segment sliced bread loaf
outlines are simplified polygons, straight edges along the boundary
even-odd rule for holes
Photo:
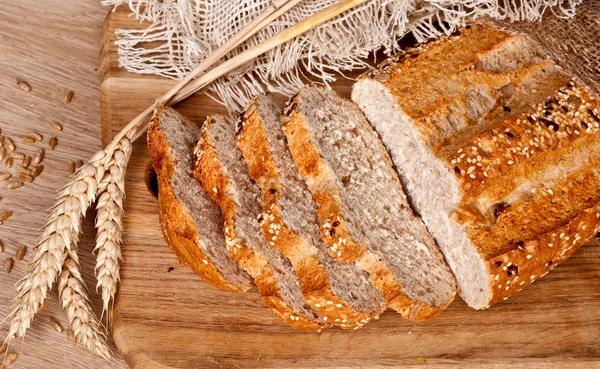
[[[242,115],[237,128],[237,143],[241,150],[248,165],[250,174],[262,190],[263,211],[260,217],[263,233],[270,245],[284,254],[292,263],[300,280],[304,296],[308,303],[319,313],[344,329],[357,329],[386,309],[386,303],[381,293],[370,281],[370,276],[354,263],[339,263],[327,252],[327,247],[320,234],[316,205],[300,175],[287,146],[279,121],[285,103],[270,96],[259,96],[251,102],[249,109]]]
[[[455,293],[455,282],[438,249],[421,220],[414,215],[408,204],[397,175],[381,142],[358,108],[351,102],[324,88],[310,87],[301,90],[290,102],[282,119],[283,128],[291,153],[317,204],[322,236],[329,247],[330,254],[342,262],[354,262],[371,275],[372,282],[383,294],[389,306],[410,319],[421,320],[435,316],[452,301]]]
[[[461,295],[470,306],[480,309],[504,299],[545,274],[599,231],[600,174],[598,167],[600,156],[600,98],[585,87],[574,81],[549,60],[545,59],[539,49],[525,37],[482,27],[471,27],[457,35],[411,50],[385,62],[381,68],[364,76],[354,85],[352,96],[381,137],[401,175],[401,179],[413,204],[436,239],[456,277]]]
[[[234,124],[224,117],[216,116],[208,118],[203,127],[195,152],[197,158],[195,174],[211,197],[222,210],[227,250],[232,258],[253,277],[265,303],[275,314],[292,327],[302,330],[319,330],[330,325],[326,318],[316,313],[303,297],[301,284],[291,263],[281,252],[269,246],[262,234],[259,223],[261,215],[261,192],[259,187],[252,181],[240,150],[236,147]]]
[[[158,196],[160,221],[165,239],[182,264],[187,265],[204,280],[216,287],[230,291],[243,292],[252,287],[251,278],[240,266],[230,260],[224,246],[225,240],[222,229],[223,224],[220,211],[207,195],[201,185],[193,176],[193,151],[200,129],[173,109],[161,106],[155,110],[148,133],[148,145],[158,180],[159,187]]]

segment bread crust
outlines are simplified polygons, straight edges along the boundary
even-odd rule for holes
[[[156,109],[148,132],[148,147],[151,154],[153,165],[157,175],[159,191],[158,195],[159,209],[159,217],[163,234],[167,243],[182,265],[187,265],[206,282],[216,287],[227,291],[238,292],[245,292],[253,286],[249,281],[247,285],[237,285],[228,280],[210,261],[209,257],[203,252],[198,243],[200,238],[195,225],[191,217],[176,197],[170,184],[170,179],[173,173],[174,167],[173,159],[170,154],[170,148],[164,135],[157,123],[162,110],[167,108],[161,106]]]
[[[322,157],[306,123],[306,118],[297,110],[297,103],[298,95],[295,95],[288,103],[281,120],[291,153],[318,206],[318,213],[323,239],[328,244],[331,255],[341,262],[353,261],[371,275],[372,282],[382,293],[387,302],[389,307],[400,313],[403,317],[416,321],[430,319],[440,314],[448,306],[431,306],[409,298],[403,291],[402,287],[384,261],[376,255],[370,252],[360,241],[353,238],[344,213],[339,189],[326,185],[335,183],[334,174]],[[334,237],[329,233],[331,229],[335,230]]]
[[[443,39],[408,52],[406,57],[393,58],[378,69],[359,77],[377,80],[393,97],[402,111],[411,117],[423,143],[442,161],[460,185],[461,199],[451,217],[466,229],[469,238],[486,263],[489,273],[489,284],[492,289],[489,305],[502,300],[547,273],[598,232],[599,220],[595,215],[600,203],[600,176],[597,169],[600,157],[600,98],[588,88],[566,74],[550,60],[539,59],[534,44],[521,35],[514,35],[482,27],[473,27],[461,32],[465,40],[460,41],[459,36]],[[497,98],[479,120],[440,134],[438,118],[449,113],[433,103],[417,111],[413,105],[405,106],[406,95],[399,86],[405,86],[423,71],[411,65],[417,61],[434,59],[435,53],[446,53],[453,43],[467,42],[477,53],[465,47],[461,52],[474,54],[461,65],[466,72],[474,69],[495,50],[516,39],[523,45],[529,43],[535,55],[534,62],[495,71],[483,71],[490,76],[476,76],[484,87],[491,87]],[[528,88],[527,78],[538,75],[547,77],[536,81],[537,89]],[[425,85],[438,83],[437,76],[420,81]],[[479,40],[494,40],[483,48]],[[512,90],[504,97],[502,89],[507,86]],[[410,100],[418,101],[418,96],[410,95]],[[459,94],[453,97],[458,100],[465,97]],[[576,150],[580,151],[580,156],[572,155]]]
[[[232,259],[238,263],[253,277],[258,288],[261,293],[263,302],[284,322],[297,330],[312,331],[318,331],[331,325],[329,323],[320,319],[299,314],[281,298],[272,268],[268,260],[243,243],[236,234],[235,220],[237,211],[235,202],[230,193],[231,184],[226,174],[226,170],[218,156],[208,134],[207,127],[212,123],[214,118],[208,117],[202,129],[201,136],[195,151],[197,159],[194,176],[201,181],[203,186],[209,195],[222,210],[227,249]]]
[[[263,195],[263,211],[259,219],[261,223],[261,229],[270,246],[282,252],[290,261],[294,267],[301,283],[305,299],[316,311],[330,321],[344,329],[358,329],[372,319],[376,319],[385,307],[370,314],[356,310],[335,294],[332,290],[327,272],[315,255],[314,246],[309,241],[297,234],[285,224],[279,202],[281,191],[281,180],[278,169],[271,152],[269,139],[257,106],[258,97],[253,100],[245,113],[241,116],[237,131],[237,143],[241,150],[248,165],[251,176],[261,187]]]

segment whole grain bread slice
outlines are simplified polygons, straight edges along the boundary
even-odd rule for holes
[[[158,184],[159,217],[163,233],[167,242],[182,264],[187,265],[206,282],[214,286],[229,291],[242,292],[252,288],[251,278],[240,266],[230,260],[224,246],[225,240],[222,229],[222,221],[220,211],[207,195],[201,185],[193,176],[193,149],[200,129],[173,109],[161,106],[154,111],[148,134],[148,146],[151,154],[153,166],[157,174]]]
[[[597,233],[600,228],[600,174],[598,167],[600,156],[600,97],[569,76],[548,58],[526,36],[475,26],[461,31],[458,35],[420,46],[387,61],[379,68],[361,77],[353,88],[352,97],[377,131],[390,153],[413,204],[436,239],[456,277],[463,299],[473,308],[482,309],[503,300],[549,272]]]
[[[341,262],[354,262],[371,275],[372,282],[383,294],[389,306],[408,318],[418,320],[430,318],[438,314],[453,300],[455,293],[454,279],[434,241],[422,222],[411,210],[387,153],[378,137],[357,107],[351,102],[324,88],[308,87],[302,89],[289,103],[282,118],[283,129],[292,155],[317,204],[322,236],[329,247],[329,252]]]
[[[204,124],[195,152],[197,158],[195,175],[214,201],[222,209],[226,247],[233,259],[253,277],[265,303],[279,317],[286,323],[299,330],[319,330],[330,325],[326,316],[322,317],[311,307],[303,297],[301,284],[292,264],[280,251],[270,247],[261,232],[259,221],[262,209],[260,188],[252,181],[240,150],[235,145],[235,125],[223,116],[208,117]]]
[[[239,121],[237,129],[237,143],[242,151],[249,168],[249,173],[262,190],[263,211],[260,217],[263,234],[271,246],[280,251],[291,261],[301,282],[304,296],[307,301],[317,312],[344,329],[357,329],[380,314],[386,307],[386,303],[381,293],[370,281],[370,276],[354,263],[339,263],[327,252],[327,247],[320,234],[316,205],[300,175],[287,146],[279,121],[284,105],[284,100],[263,95],[254,99]]]

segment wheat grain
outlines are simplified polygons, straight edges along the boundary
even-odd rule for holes
[[[74,333],[75,340],[87,347],[89,351],[99,356],[109,359],[112,355],[106,341],[104,330],[101,324],[93,311],[92,305],[88,296],[88,292],[80,273],[80,268],[76,252],[77,248],[73,245],[70,250],[66,250],[65,260],[64,265],[58,279],[58,287],[59,297],[62,307],[67,311],[67,315]]]
[[[13,151],[17,148],[16,147],[11,139],[7,137],[5,137],[5,144],[8,149],[8,150]]]
[[[102,289],[103,309],[102,315],[108,311],[109,306],[115,295],[120,277],[120,268],[119,263],[121,259],[122,226],[123,204],[125,193],[125,172],[132,150],[131,139],[136,135],[133,129],[129,134],[122,138],[119,144],[112,154],[110,160],[106,164],[108,170],[99,184],[98,192],[100,193],[97,204],[97,213],[96,224],[97,232],[95,252],[97,252],[97,259],[95,269],[98,283],[96,287]]]
[[[4,251],[4,245],[2,241],[0,241],[0,253]]]
[[[4,174],[0,174],[0,182],[6,181],[6,180],[10,179],[12,175],[9,173],[2,173]]]
[[[11,190],[19,188],[22,186],[23,186],[23,182],[19,181],[15,181],[7,184],[6,188]]]
[[[12,258],[9,258],[5,260],[4,269],[6,273],[10,273],[12,269],[14,262]]]
[[[1,149],[0,147],[0,161],[4,160],[4,159],[7,155],[8,152],[6,147],[2,147]]]
[[[0,221],[4,221],[9,218],[12,214],[13,213],[9,211],[5,211],[0,214]]]
[[[34,177],[32,175],[25,173],[19,173],[18,176],[19,179],[24,182],[32,182],[34,181]]]
[[[18,160],[23,160],[25,159],[25,155],[23,153],[15,152],[11,152],[9,156],[11,158]]]
[[[68,341],[71,345],[75,345],[76,344],[74,332],[73,330],[69,330],[67,334],[68,340]]]
[[[35,132],[31,132],[28,136],[29,137],[33,139],[35,140],[33,141],[39,142],[43,140],[43,138],[40,134]]]
[[[8,345],[5,343],[3,343],[0,347],[0,355],[4,354],[6,352]]]
[[[49,140],[49,148],[54,151],[57,145],[58,141],[56,137],[51,137]]]
[[[13,364],[17,360],[18,356],[18,354],[14,353],[9,353],[4,360],[2,365],[3,367],[7,367]]]
[[[51,129],[58,132],[62,131],[63,128],[62,125],[56,122],[51,122],[49,125]]]
[[[35,177],[39,176],[42,172],[44,168],[44,166],[42,165],[37,165],[31,170],[31,174],[34,178]]]
[[[34,154],[33,161],[36,164],[40,164],[43,160],[45,155],[45,151],[44,149],[40,149]]]
[[[36,142],[34,138],[33,137],[25,136],[26,137],[21,137],[20,142],[22,143],[31,144],[29,143],[34,143]]]
[[[27,248],[25,245],[21,245],[18,249],[15,255],[15,259],[18,261],[22,260],[26,254]]]
[[[12,167],[14,163],[14,158],[10,157],[6,159],[5,164],[5,165],[7,169],[12,168]]]
[[[5,138],[4,136],[0,136],[0,148],[3,147],[4,147],[5,142]]]
[[[24,160],[22,162],[22,167],[24,168],[28,168],[30,165],[32,161],[32,157],[30,156],[26,156]]]
[[[63,329],[61,325],[53,318],[51,318],[50,321],[50,323],[53,329],[60,333],[63,332]]]
[[[73,174],[75,172],[76,168],[76,164],[73,162],[69,161],[67,165],[67,169],[69,173],[69,174]]]
[[[17,85],[22,91],[29,92],[31,91],[31,88],[29,84],[25,82],[21,81],[17,82]]]
[[[72,100],[74,93],[72,91],[68,91],[65,93],[65,97],[64,99],[65,103],[70,103]]]

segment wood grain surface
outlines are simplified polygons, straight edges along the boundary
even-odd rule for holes
[[[160,230],[156,200],[147,188],[145,181],[149,159],[144,139],[136,143],[127,176],[126,231],[123,252],[122,281],[114,311],[113,332],[115,342],[129,364],[135,368],[244,368],[277,367],[292,368],[341,367],[370,368],[385,366],[407,367],[502,368],[548,368],[553,367],[600,368],[600,250],[594,242],[585,246],[546,277],[508,300],[485,311],[474,311],[458,298],[442,315],[432,321],[415,323],[403,319],[397,314],[389,312],[359,331],[344,331],[334,328],[319,333],[299,333],[282,324],[261,302],[256,290],[243,294],[225,293],[204,283],[185,266],[181,266],[164,241]],[[107,18],[104,29],[102,63],[102,118],[104,138],[108,138],[175,82],[154,77],[133,75],[118,69],[113,29],[140,27],[123,11],[118,11]],[[204,96],[194,96],[176,107],[181,113],[200,123],[208,113],[224,112],[222,108]],[[351,82],[342,80],[334,89],[347,96]]]
[[[5,183],[0,183],[0,212],[7,210],[13,211],[13,215],[0,226],[0,239],[4,245],[4,252],[0,253],[0,320],[7,316],[15,292],[14,284],[24,273],[32,255],[39,228],[45,223],[46,210],[54,203],[54,193],[68,181],[67,163],[79,159],[85,160],[101,147],[100,130],[100,85],[98,56],[103,21],[109,8],[101,6],[99,0],[74,1],[56,0],[38,1],[36,0],[0,1],[0,126],[3,135],[14,138],[19,152],[33,153],[36,148],[47,148],[47,140],[53,134],[58,137],[58,145],[55,151],[46,150],[45,170],[35,182],[13,191],[6,190]],[[10,368],[44,369],[123,368],[128,367],[117,351],[113,349],[117,357],[109,362],[91,355],[81,346],[72,346],[68,343],[66,333],[69,328],[65,313],[59,306],[54,288],[23,342],[15,339],[9,350],[17,353],[20,357]],[[95,293],[93,271],[95,258],[92,254],[95,234],[93,227],[94,212],[86,220],[80,250],[84,278],[91,289],[97,312],[101,307],[100,299]],[[6,259],[13,256],[21,243],[30,249],[22,262],[16,262],[10,275],[4,272],[3,266]],[[44,143],[35,145],[21,144],[16,138],[35,130],[44,136]],[[25,93],[17,88],[17,80],[24,80],[32,87],[31,92]],[[59,133],[53,133],[48,126],[51,121],[60,122],[65,129]],[[64,330],[61,334],[50,326],[50,318],[58,319]],[[70,104],[63,103],[66,90],[74,90],[74,98]],[[3,340],[8,324],[4,322],[0,339]],[[0,172],[9,172],[1,163]],[[15,167],[10,172],[16,174]]]

